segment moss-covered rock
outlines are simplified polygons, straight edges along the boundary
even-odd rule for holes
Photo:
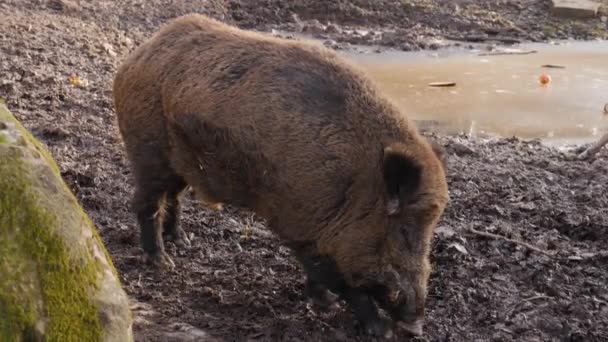
[[[94,226],[60,176],[57,166],[46,149],[10,114],[4,104],[0,103],[0,341],[132,341],[131,316],[127,297],[120,284],[116,271]]]

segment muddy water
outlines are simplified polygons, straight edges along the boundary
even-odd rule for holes
[[[348,57],[364,68],[386,94],[411,117],[422,122],[418,125],[446,133],[466,133],[476,135],[516,136],[524,138],[541,138],[550,143],[579,143],[592,140],[608,128],[608,115],[603,114],[604,105],[608,102],[608,42],[563,42],[558,45],[540,44],[526,44],[510,50],[525,51],[534,50],[538,53],[522,55],[499,55],[481,56],[485,51],[448,50],[440,52],[394,52],[359,54],[347,53]],[[429,82],[456,82],[455,87],[431,88]],[[539,77],[543,72],[551,76],[551,82],[545,86],[540,85]],[[540,67],[546,64],[563,66],[563,69]]]

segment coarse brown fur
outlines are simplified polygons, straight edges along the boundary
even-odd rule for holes
[[[223,203],[249,209],[266,219],[270,228],[292,248],[307,272],[309,295],[321,299],[327,288],[344,298],[371,334],[389,334],[392,326],[379,316],[374,301],[395,319],[406,322],[410,331],[419,333],[430,269],[428,258],[433,229],[449,199],[440,148],[427,142],[398,110],[380,94],[364,74],[327,49],[300,42],[283,40],[237,29],[200,15],[189,15],[173,20],[130,55],[117,72],[114,84],[114,98],[120,131],[134,172],[135,184],[134,205],[140,226],[143,249],[155,264],[173,264],[164,250],[163,234],[184,246],[190,244],[179,224],[179,194],[190,184],[201,200],[209,205],[219,206]]]

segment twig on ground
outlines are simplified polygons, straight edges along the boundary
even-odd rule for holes
[[[531,250],[547,256],[553,258],[555,257],[555,255],[530,244],[529,243],[513,239],[503,236],[487,232],[479,231],[473,228],[469,228],[469,231],[474,234],[488,238],[494,239],[498,239],[513,243],[527,248]]]
[[[567,67],[564,66],[548,64],[545,64],[540,67],[546,68],[550,68],[563,69]]]
[[[581,160],[587,159],[592,156],[596,154],[604,145],[608,144],[608,133],[604,135],[590,147],[578,155],[578,159]]]
[[[500,42],[506,44],[518,44],[522,42],[519,39],[510,37],[492,36],[492,37],[484,35],[470,35],[462,36],[448,35],[444,38],[451,40],[460,41],[464,41],[474,43],[480,43],[492,41],[496,42]]]
[[[597,258],[601,259],[604,258],[608,258],[608,251],[601,251],[592,253],[591,252],[579,254],[572,255],[568,257],[565,258],[566,260],[571,261],[579,261]]]
[[[533,50],[529,51],[509,51],[481,53],[477,55],[479,56],[490,56],[509,55],[525,55],[537,53],[537,51],[536,50]]]
[[[525,298],[511,306],[510,308],[505,311],[504,317],[507,318],[512,314],[514,310],[520,307],[524,303],[540,299],[551,299],[555,297],[553,297],[545,295],[538,295],[527,298]]]
[[[528,302],[540,299],[552,299],[553,297],[545,295],[538,295],[523,299],[522,302]]]
[[[506,328],[502,327],[498,327],[497,329],[502,331],[506,333],[511,335],[515,335],[516,334],[512,331]]]

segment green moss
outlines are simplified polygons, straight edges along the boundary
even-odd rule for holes
[[[112,271],[112,272],[116,278],[116,279],[120,279],[120,277],[113,263],[113,260],[110,255],[106,247],[102,248],[107,261],[109,264]],[[99,246],[105,246],[105,245],[102,240],[101,237],[96,229],[92,229],[93,233],[93,237]],[[86,218],[87,224],[93,227],[95,226],[83,209],[81,208],[82,215]]]
[[[10,260],[3,259],[0,282],[0,312],[3,318],[0,327],[0,337],[7,341],[18,340],[36,330],[34,324],[42,318],[48,319],[44,334],[47,341],[68,341],[76,339],[84,341],[100,341],[103,333],[92,297],[94,290],[91,286],[97,283],[98,265],[87,253],[69,253],[75,246],[66,246],[63,239],[55,233],[71,222],[63,222],[57,212],[50,208],[73,209],[70,203],[49,203],[56,198],[45,198],[41,191],[32,185],[34,178],[28,177],[31,166],[24,164],[20,158],[0,153],[0,235],[0,257],[10,255]],[[43,303],[42,312],[36,305],[36,299],[32,294],[14,287],[28,277],[28,265],[35,265],[38,291]],[[55,180],[63,189],[55,189],[61,191],[68,191],[64,184]],[[10,261],[10,267],[10,273],[6,268]],[[54,182],[48,179],[43,182]],[[38,150],[44,155],[44,150]]]
[[[93,297],[96,292],[97,277],[104,268],[103,262],[89,256],[96,242],[101,249],[115,276],[119,277],[95,227],[61,177],[57,166],[47,149],[30,134],[12,115],[4,105],[0,102],[0,121],[14,123],[21,136],[15,145],[7,138],[8,145],[0,145],[0,227],[0,275],[9,274],[10,278],[0,276],[0,341],[34,340],[43,331],[46,341],[68,341],[72,340],[95,341],[101,339],[103,332]],[[81,228],[85,226],[91,227],[92,238],[86,238]],[[33,157],[31,163],[23,160]],[[83,238],[87,239],[84,245],[80,243]]]
[[[0,135],[0,144],[5,143],[9,140],[3,135]]]
[[[4,104],[5,103],[0,102],[0,120],[9,120],[13,122],[30,143],[34,145],[34,149],[43,156],[48,164],[59,177],[60,175],[60,170],[50,153],[21,123],[12,116]],[[87,225],[94,227],[93,223],[84,211],[73,194],[66,188],[70,195],[72,201],[77,204],[81,214],[85,219]],[[114,266],[111,258],[106,248],[102,248],[115,276],[119,280],[119,276]],[[104,245],[96,229],[93,229],[94,237],[99,244],[99,246],[104,246]],[[5,137],[0,136],[0,144],[9,140],[1,140]]]
[[[0,341],[25,340],[28,331],[32,331],[35,327],[37,318],[40,314],[40,308],[37,307],[36,299],[39,295],[35,290],[35,267],[30,263],[25,263],[27,256],[18,246],[12,243],[14,236],[7,235],[8,232],[3,229],[0,232],[3,236],[0,240],[0,270],[2,270],[3,278],[0,282],[0,323]],[[1,223],[0,227],[5,226]]]

